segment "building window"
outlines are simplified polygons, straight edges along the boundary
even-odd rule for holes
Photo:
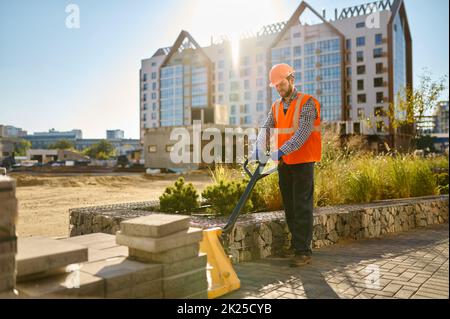
[[[357,102],[360,103],[366,103],[366,94],[358,94],[357,98]]]
[[[263,100],[264,96],[264,92],[261,90],[260,89],[257,93],[257,100],[259,101]]]
[[[378,104],[382,103],[380,104],[384,103],[384,93],[382,92],[377,92],[376,95],[376,103]]]
[[[262,87],[264,85],[263,78],[258,78],[256,81],[257,88],[258,87]]]
[[[155,100],[157,97],[156,93],[152,93],[151,96],[152,100]]]
[[[147,73],[144,73],[143,76],[143,80],[144,82],[147,81]]]
[[[244,94],[244,99],[246,100],[250,100],[251,98],[251,92],[250,91],[246,91]]]
[[[151,74],[151,78],[154,79],[158,78],[157,77],[157,76],[156,72],[152,72]]]
[[[232,105],[230,111],[231,114],[234,115],[236,114],[236,105]]]
[[[166,152],[172,152],[174,147],[173,145],[166,145]]]
[[[347,67],[346,70],[346,74],[349,78],[351,75],[351,67]]]
[[[147,101],[147,94],[144,94],[143,97],[143,101]]]
[[[238,102],[239,100],[239,94],[233,93],[229,95],[229,98],[230,102]]]
[[[386,113],[383,107],[375,107],[374,110],[374,116],[375,116],[378,117],[376,116],[382,117],[386,116]]]
[[[376,74],[382,74],[383,72],[383,63],[376,63]]]
[[[234,117],[230,117],[230,123],[231,125],[235,125],[236,123],[236,118]]]
[[[240,76],[243,77],[247,77],[251,75],[251,68],[243,68],[245,69],[241,69],[240,72]]]
[[[218,67],[219,69],[223,69],[225,64],[226,63],[222,60],[218,62]]]
[[[305,55],[310,55],[314,54],[315,48],[315,43],[309,43],[305,44],[305,49],[304,47],[305,53]]]
[[[357,89],[360,90],[364,90],[364,80],[358,80],[357,83]]]
[[[301,37],[301,33],[299,32],[297,32],[293,34],[293,38],[300,38]]]
[[[152,111],[156,111],[157,107],[156,103],[152,103]]]
[[[156,118],[156,113],[154,112],[152,112],[151,117],[154,121]]]
[[[263,66],[259,65],[261,66],[258,66],[257,70],[257,74],[258,76],[262,76],[263,74]]]
[[[382,34],[376,34],[375,37],[375,45],[382,45]]]
[[[361,37],[357,37],[356,40],[356,44],[358,47],[363,46],[365,46],[365,37],[363,36]]]
[[[147,103],[144,103],[143,108],[143,110],[147,110]]]
[[[239,82],[235,81],[233,83],[232,81],[230,85],[230,89],[231,91],[235,91],[239,90]]]
[[[301,46],[295,46],[294,49],[294,56],[296,57],[301,56]]]
[[[223,81],[224,80],[224,76],[223,72],[219,72],[218,75],[218,81]]]
[[[351,39],[346,39],[346,49],[349,50],[351,49]]]
[[[257,103],[256,108],[258,112],[264,111],[264,103]]]
[[[219,83],[218,87],[218,91],[220,92],[224,92],[224,83]]]
[[[244,80],[244,88],[245,90],[249,90],[250,88],[250,81],[248,80]]]
[[[361,130],[360,123],[358,122],[354,123],[353,124],[353,130],[354,134],[361,134]]]
[[[157,151],[157,146],[155,145],[149,145],[148,148],[148,152],[151,153],[156,153]]]
[[[366,69],[365,65],[361,65],[357,66],[357,74],[360,75],[364,74],[366,73]]]
[[[157,86],[156,82],[152,82],[152,90],[156,90]]]
[[[346,56],[346,61],[347,63],[351,63],[351,53],[347,53]]]
[[[365,22],[360,22],[356,24],[356,28],[364,28],[365,26]]]
[[[374,58],[379,58],[383,56],[383,49],[381,48],[376,48],[375,50],[374,48],[373,55],[374,53]]]
[[[364,52],[362,51],[358,51],[357,54],[357,62],[363,62],[364,60]]]
[[[361,119],[364,117],[364,108],[358,108],[357,111],[357,116],[360,120]]]
[[[383,133],[384,131],[384,125],[385,127],[384,121],[379,121],[379,123],[378,121],[376,125],[377,127],[377,133]]]
[[[383,87],[383,78],[374,78],[374,87]]]

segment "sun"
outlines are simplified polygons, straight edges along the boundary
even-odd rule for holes
[[[283,7],[280,3],[282,1],[270,0],[196,0],[190,1],[189,12],[189,21],[188,23],[192,28],[193,37],[209,39],[213,36],[225,35],[231,41],[233,64],[239,60],[239,39],[242,34],[246,32],[258,32],[262,26],[278,21]]]

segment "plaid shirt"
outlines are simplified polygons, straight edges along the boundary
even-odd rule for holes
[[[312,133],[313,125],[314,120],[317,118],[317,112],[313,100],[310,98],[305,104],[302,109],[299,118],[299,127],[292,137],[282,145],[279,149],[285,156],[301,148]],[[259,133],[257,140],[257,145],[259,150],[267,150],[267,139],[270,138],[270,128],[275,128],[275,122],[272,110],[271,109],[266,120]],[[282,100],[284,112],[286,113],[292,101],[296,99],[298,92],[294,87],[294,90],[290,97]]]

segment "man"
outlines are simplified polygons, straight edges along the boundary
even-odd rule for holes
[[[286,64],[277,64],[270,70],[270,86],[276,89],[281,98],[273,104],[257,140],[257,156],[261,158],[264,149],[268,148],[270,136],[270,129],[274,129],[277,150],[271,154],[271,158],[278,161],[279,185],[285,210],[286,220],[289,230],[292,235],[292,246],[295,254],[289,264],[294,267],[311,263],[311,246],[313,227],[314,164],[321,161],[320,106],[319,102],[312,96],[298,92],[294,85],[295,80],[293,68]]]

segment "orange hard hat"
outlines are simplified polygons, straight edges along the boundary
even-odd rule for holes
[[[278,64],[273,66],[270,72],[269,79],[270,77],[270,87],[274,87],[277,85],[289,76],[293,74],[295,71],[292,67],[287,64],[283,63],[282,64]]]

